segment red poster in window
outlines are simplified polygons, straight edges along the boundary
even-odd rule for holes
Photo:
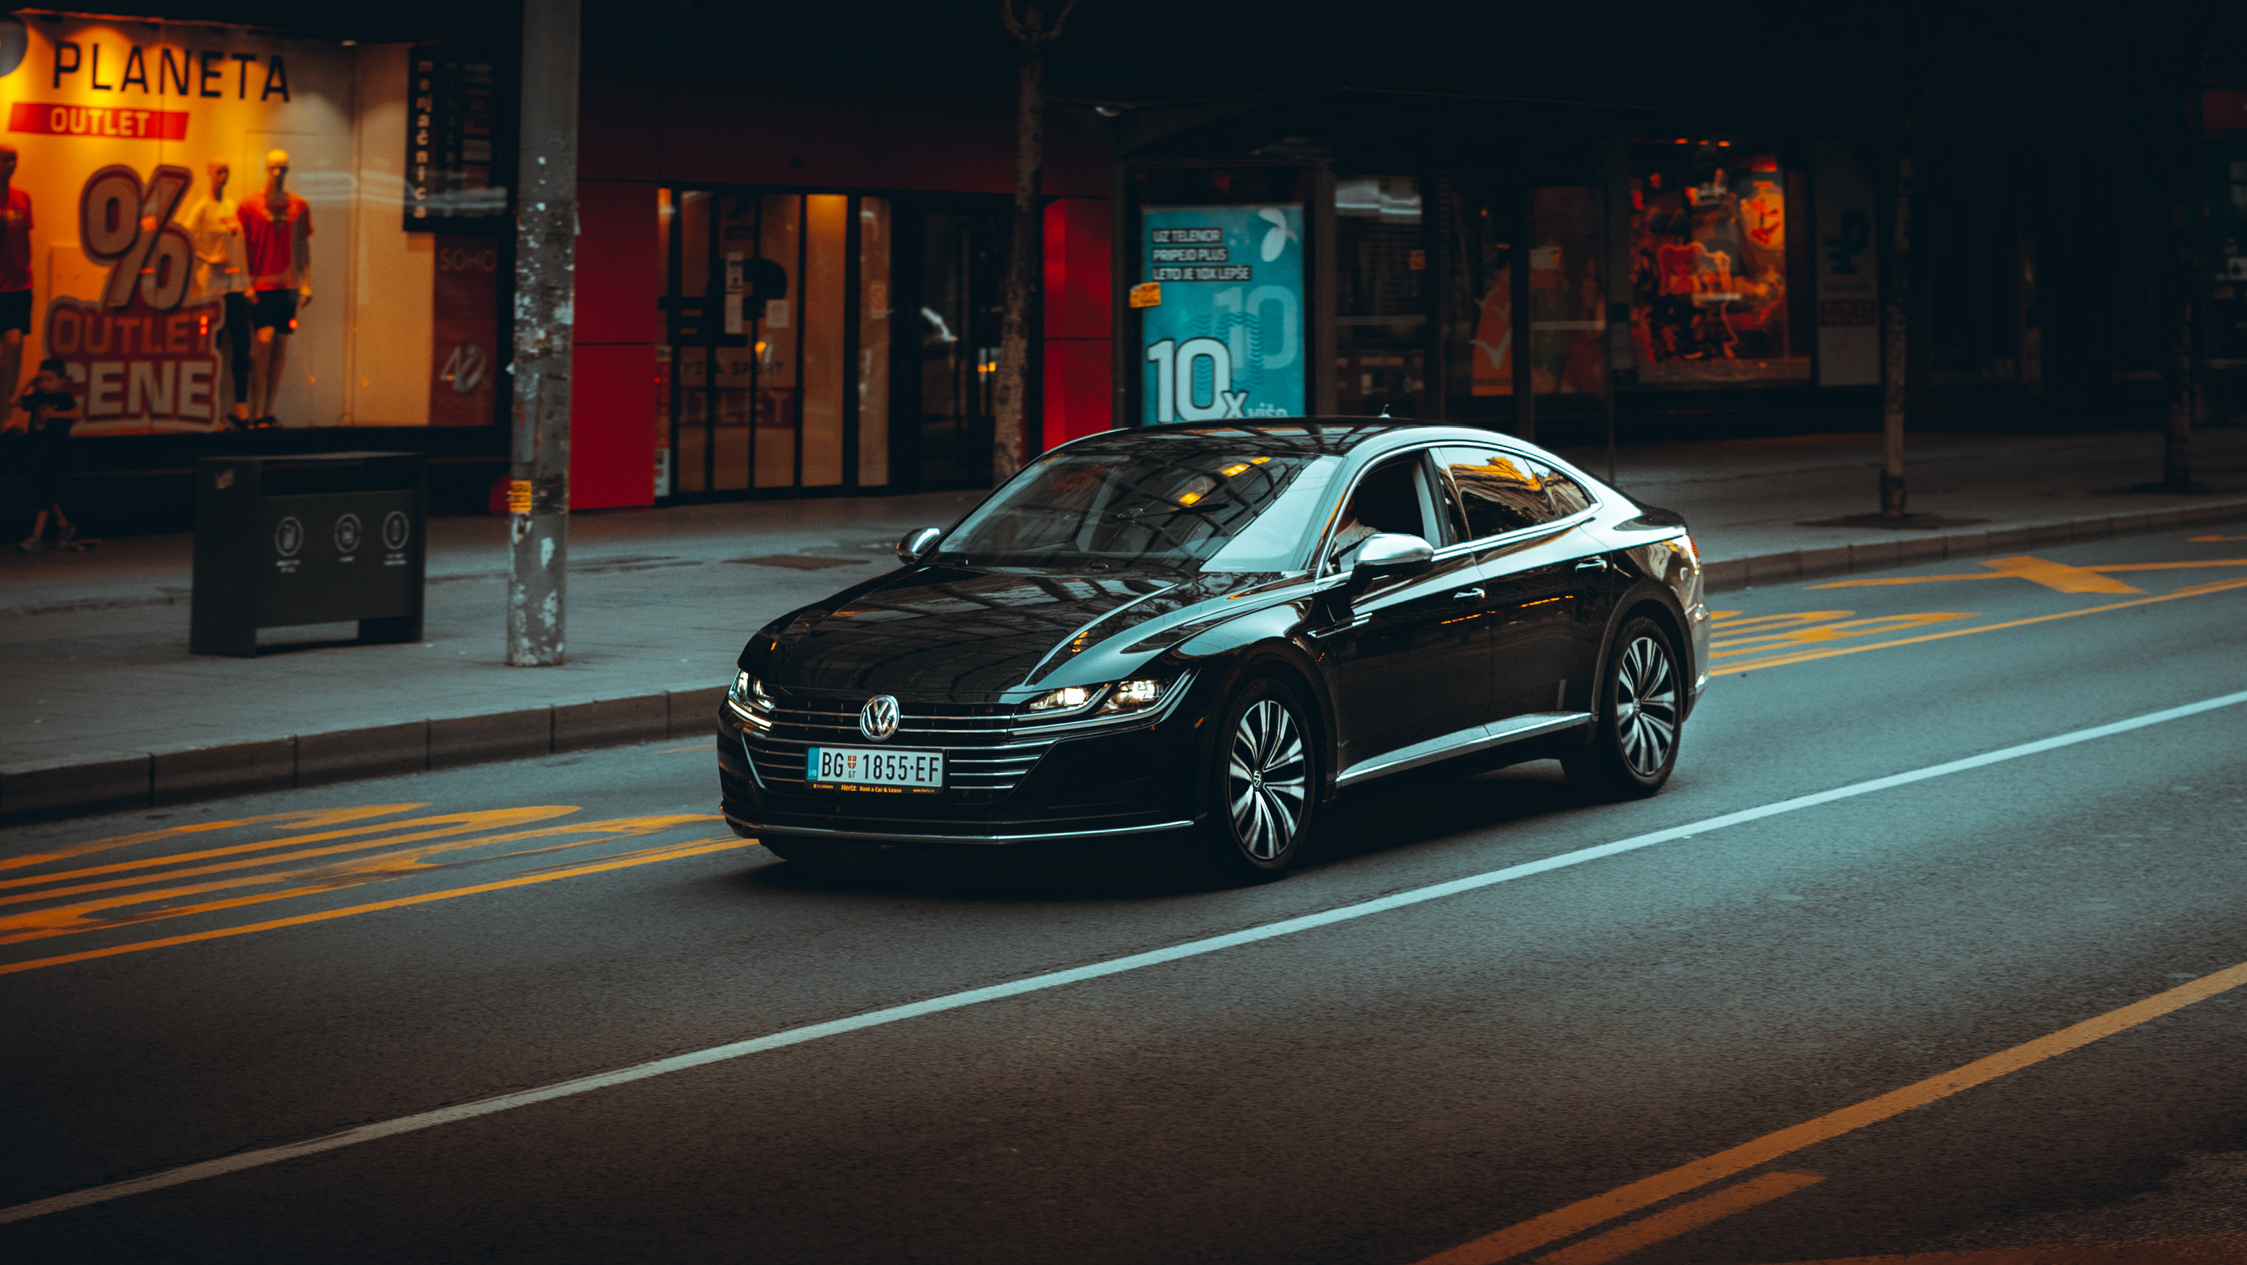
[[[498,356],[497,275],[499,256],[495,243],[488,237],[440,235],[435,238],[432,338],[432,375],[430,385],[429,423],[433,426],[482,426],[494,423],[494,384],[501,365]]]

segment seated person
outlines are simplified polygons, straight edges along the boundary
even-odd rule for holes
[[[1358,547],[1374,534],[1395,533],[1426,537],[1428,531],[1420,485],[1418,459],[1396,461],[1374,470],[1358,485],[1339,515],[1329,555],[1336,570],[1348,570],[1355,562]]]

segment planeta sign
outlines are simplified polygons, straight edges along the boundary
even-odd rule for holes
[[[94,171],[81,190],[78,212],[81,249],[90,261],[110,266],[98,299],[57,296],[49,301],[44,329],[46,355],[65,360],[71,381],[82,390],[82,414],[88,422],[136,421],[158,428],[205,427],[218,415],[213,395],[219,375],[215,339],[224,319],[222,301],[216,296],[187,301],[195,256],[187,231],[170,221],[194,179],[186,167],[159,165],[144,184],[135,168],[117,163]]]

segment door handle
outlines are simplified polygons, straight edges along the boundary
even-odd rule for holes
[[[1475,587],[1454,592],[1451,596],[1451,601],[1458,602],[1482,601],[1485,597],[1485,590],[1479,587]]]
[[[1603,556],[1595,556],[1577,562],[1573,569],[1578,572],[1603,572],[1609,569],[1609,564]]]

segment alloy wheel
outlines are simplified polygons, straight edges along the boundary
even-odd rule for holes
[[[1288,850],[1301,826],[1307,801],[1309,765],[1300,729],[1290,711],[1276,699],[1258,699],[1242,714],[1232,741],[1228,765],[1228,795],[1236,838],[1246,854],[1260,861],[1272,861]]]
[[[1617,738],[1625,761],[1642,778],[1652,778],[1662,771],[1677,740],[1679,721],[1679,699],[1676,676],[1668,650],[1657,638],[1640,635],[1629,644],[1618,665],[1616,695]]]

